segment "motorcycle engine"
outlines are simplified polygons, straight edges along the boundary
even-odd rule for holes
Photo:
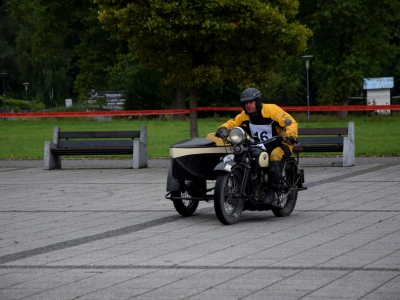
[[[253,190],[254,200],[259,201],[257,202],[262,202],[266,195],[266,185],[264,180],[265,178],[262,168],[257,170],[255,170],[250,173]]]

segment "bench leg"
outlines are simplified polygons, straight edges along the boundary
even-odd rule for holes
[[[44,145],[44,165],[43,169],[45,170],[60,169],[61,167],[61,157],[58,155],[52,154],[50,148],[52,147],[56,147],[56,144],[52,143],[53,142],[46,141]]]
[[[146,168],[148,167],[148,163],[147,144],[147,127],[143,125],[141,125],[140,130],[140,138],[138,141],[137,139],[133,140],[133,169]]]
[[[133,143],[133,169],[146,168],[148,167],[147,145],[143,143],[139,140],[134,140]]]
[[[348,136],[344,137],[343,148],[343,166],[351,166],[355,165],[355,141],[354,122],[349,122],[348,125]]]

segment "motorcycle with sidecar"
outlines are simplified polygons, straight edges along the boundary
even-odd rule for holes
[[[281,187],[278,193],[276,202],[268,205],[263,205],[263,200],[267,192],[269,154],[283,139],[282,134],[262,141],[255,141],[245,133],[241,127],[235,127],[220,138],[211,133],[205,138],[191,138],[173,144],[170,148],[171,166],[168,173],[166,198],[171,200],[177,212],[183,216],[191,216],[196,210],[200,201],[214,201],[214,207],[216,215],[220,222],[226,225],[234,224],[240,219],[242,212],[246,210],[255,211],[262,211],[271,210],[275,216],[280,217],[290,216],[296,204],[299,191],[306,189],[303,185],[304,181],[304,170],[299,167],[296,159],[292,156],[286,161],[281,176]],[[283,131],[291,124],[291,120],[287,118]],[[211,184],[215,181],[215,185]]]

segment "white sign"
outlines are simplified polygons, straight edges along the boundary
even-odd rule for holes
[[[65,99],[65,107],[71,107],[72,105],[72,99]]]

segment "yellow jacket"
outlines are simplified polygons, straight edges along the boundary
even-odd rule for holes
[[[251,136],[249,125],[250,123],[259,125],[266,124],[273,124],[274,135],[280,135],[284,126],[284,120],[288,118],[292,120],[292,124],[286,128],[285,134],[284,132],[282,136],[285,137],[291,137],[295,140],[297,140],[298,134],[298,124],[291,115],[284,111],[278,106],[274,104],[264,104],[263,102],[261,110],[261,116],[256,117],[251,119],[251,122],[248,114],[246,114],[244,110],[233,119],[229,120],[225,123],[219,127],[225,127],[230,130],[235,127],[240,126]]]

